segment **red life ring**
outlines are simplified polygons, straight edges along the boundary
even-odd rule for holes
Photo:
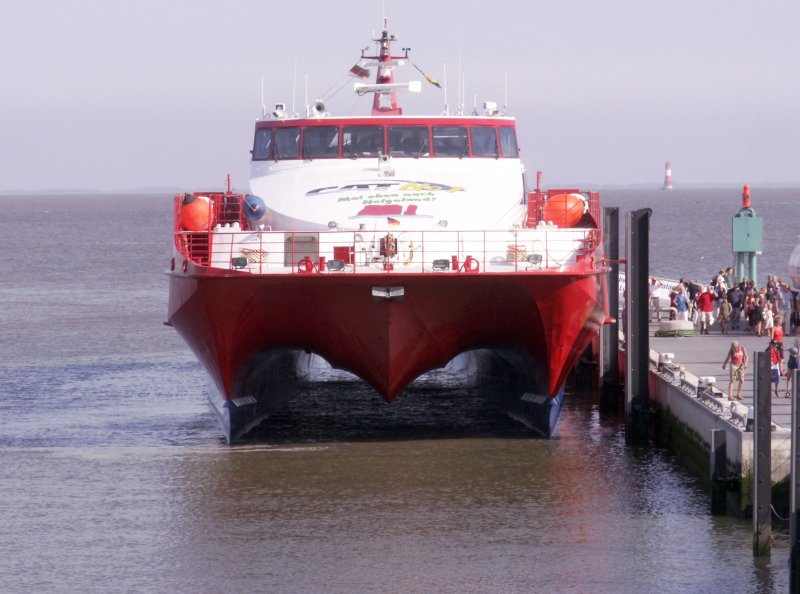
[[[313,272],[314,268],[314,264],[309,257],[305,257],[298,262],[298,273],[305,274]]]
[[[466,272],[478,272],[480,267],[480,262],[476,259],[471,256],[467,256],[462,266],[462,270]]]

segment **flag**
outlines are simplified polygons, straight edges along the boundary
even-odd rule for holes
[[[430,83],[434,85],[439,88],[442,88],[440,83],[439,82],[428,75],[427,74],[423,74],[424,78]]]
[[[350,73],[360,78],[365,79],[369,77],[370,73],[369,69],[365,68],[359,64],[355,64],[350,70]]]
[[[387,223],[389,227],[396,227],[400,225],[400,221],[396,219],[388,217],[387,218]]]
[[[412,63],[412,64],[423,76],[426,80],[428,82],[439,88],[442,88],[441,85],[438,80],[435,79],[423,72],[417,65]]]

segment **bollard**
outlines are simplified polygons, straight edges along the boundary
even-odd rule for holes
[[[753,472],[753,517],[754,527],[753,550],[754,556],[769,556],[771,548],[771,397],[770,372],[770,358],[767,352],[756,352],[754,371],[754,398],[755,406]]]
[[[714,515],[725,515],[727,512],[727,490],[725,480],[727,477],[727,464],[726,431],[723,429],[713,429],[711,433],[710,472],[711,492],[711,513]]]

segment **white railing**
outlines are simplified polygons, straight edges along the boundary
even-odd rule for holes
[[[538,228],[503,231],[402,231],[390,229],[380,230],[300,232],[244,231],[235,224],[215,227],[206,256],[209,266],[216,269],[237,270],[254,274],[392,272],[440,273],[445,272],[500,272],[562,269],[592,257],[598,240],[597,229],[562,229],[544,226]],[[187,240],[179,233],[176,245],[191,245]],[[184,251],[184,255],[191,258],[193,254]]]

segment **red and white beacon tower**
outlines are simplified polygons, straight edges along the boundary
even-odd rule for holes
[[[670,190],[673,188],[672,183],[672,175],[671,166],[670,162],[666,162],[665,167],[665,176],[663,188],[665,190]]]

